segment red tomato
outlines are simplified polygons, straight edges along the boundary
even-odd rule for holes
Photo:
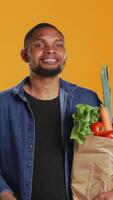
[[[103,136],[106,137],[111,138],[109,139],[113,139],[113,130],[109,130],[111,131],[105,131]]]
[[[105,128],[102,122],[98,121],[98,122],[92,124],[91,127],[90,127],[92,132],[94,132],[94,135],[99,136],[103,135],[103,133],[105,129]]]

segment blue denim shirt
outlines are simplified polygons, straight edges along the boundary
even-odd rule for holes
[[[23,85],[27,81],[28,77],[15,87],[8,90],[0,93],[0,194],[5,191],[12,191],[18,200],[30,200],[31,198],[32,187],[33,169],[34,154],[35,144],[35,127],[34,118],[31,110],[27,100],[24,95]],[[65,177],[67,196],[68,200],[71,200],[71,194],[70,181],[71,169],[73,150],[73,141],[69,139],[70,134],[72,126],[72,113],[75,112],[75,105],[78,103],[84,103],[89,104],[93,106],[99,106],[100,102],[96,94],[90,90],[72,84],[62,80],[60,80],[60,99],[61,121],[61,132],[62,142],[65,153],[65,161],[64,166]]]

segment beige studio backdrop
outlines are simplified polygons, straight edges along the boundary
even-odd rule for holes
[[[37,0],[18,0],[6,0],[0,2],[0,91],[1,91],[13,86],[22,80],[28,73],[28,66],[21,60],[20,55],[20,51],[23,46],[23,40],[26,33],[30,28],[38,23],[43,22],[48,22],[53,24],[59,28],[65,35],[68,57],[64,72],[61,74],[62,78],[85,87],[87,87],[96,91],[101,98],[102,96],[101,89],[100,74],[100,70],[103,64],[108,64],[109,68],[110,80],[112,92],[113,92],[113,25],[113,0],[59,0],[55,1],[51,0],[45,0],[41,1]]]

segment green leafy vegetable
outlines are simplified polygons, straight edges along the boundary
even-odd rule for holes
[[[71,136],[70,138],[75,140],[80,144],[82,144],[84,141],[87,135],[92,134],[90,127],[92,123],[94,123],[98,121],[99,121],[100,115],[100,109],[97,107],[93,107],[89,105],[83,104],[77,104],[76,107],[76,112],[72,115],[73,119],[73,127],[71,132]]]

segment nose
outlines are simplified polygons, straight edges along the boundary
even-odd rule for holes
[[[46,54],[54,54],[55,52],[55,51],[54,47],[50,46],[47,46],[47,47],[44,52]]]

